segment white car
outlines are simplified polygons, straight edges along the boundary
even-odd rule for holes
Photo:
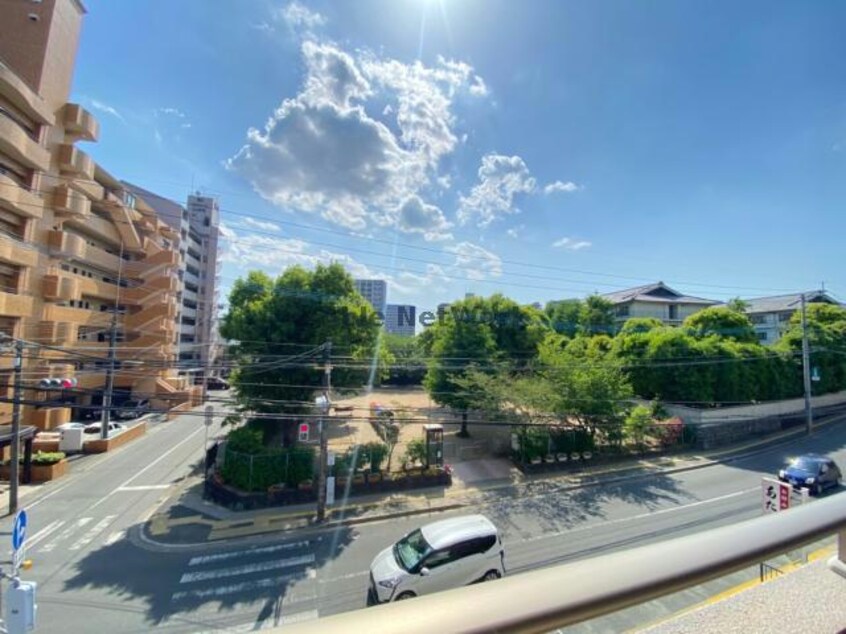
[[[53,431],[60,432],[65,430],[78,429],[84,429],[88,426],[84,423],[73,422],[69,422],[60,425],[56,427]]]
[[[368,593],[368,605],[406,599],[466,585],[476,582],[498,579],[505,574],[504,549],[496,527],[489,519],[481,515],[469,515],[440,521],[427,525],[408,534],[391,547],[378,554],[370,566],[370,587]]]
[[[101,433],[101,423],[99,422],[85,426],[84,433],[88,435],[99,434]],[[113,435],[113,434],[126,429],[126,425],[119,423],[109,422],[108,431],[109,436]]]

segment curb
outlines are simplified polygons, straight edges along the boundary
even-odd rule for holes
[[[603,485],[614,484],[659,475],[670,475],[697,470],[721,464],[727,464],[752,457],[804,435],[804,428],[783,432],[776,437],[754,442],[742,447],[713,453],[714,458],[705,458],[693,464],[658,469],[648,472],[632,473],[609,478],[602,478],[606,474],[647,469],[649,465],[636,465],[601,471],[583,476],[576,481],[559,487],[554,491],[563,493]],[[266,529],[242,535],[225,534],[221,537],[192,544],[171,544],[155,540],[150,533],[152,518],[139,527],[144,540],[161,547],[193,547],[270,533],[284,534],[311,529],[319,531],[346,526],[379,522],[406,517],[457,510],[475,504],[479,500],[467,500],[459,502],[411,509],[378,515],[334,520],[318,525],[309,522],[304,526],[270,528],[271,524],[313,515],[312,512],[298,511],[294,513],[274,515],[259,519],[255,517],[243,520],[239,523],[265,524]],[[816,423],[815,430],[839,422],[846,421],[846,415],[838,415],[829,420]],[[515,486],[515,483],[505,483],[478,490],[481,494]],[[383,501],[352,505],[358,509],[382,506]],[[547,482],[554,479],[537,478],[526,483]],[[753,449],[737,455],[728,455],[747,449]],[[341,507],[337,512],[350,507]],[[221,532],[232,529],[223,528]]]

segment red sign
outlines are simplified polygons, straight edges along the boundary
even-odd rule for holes
[[[301,423],[299,426],[299,441],[308,441],[309,433],[309,423]]]
[[[790,484],[769,478],[762,478],[762,495],[763,509],[764,513],[774,513],[789,509],[790,507],[792,488]]]
[[[779,494],[779,504],[780,510],[785,510],[790,507],[791,495],[791,487],[785,483],[781,483]]]

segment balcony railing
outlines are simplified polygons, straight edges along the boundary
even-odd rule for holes
[[[834,534],[839,533],[839,554],[829,562],[830,567],[846,577],[846,506],[843,495],[832,496],[783,512],[691,535],[621,552],[508,577],[497,581],[479,584],[387,605],[350,612],[288,627],[280,631],[322,634],[365,632],[371,634],[394,632],[429,634],[433,632],[546,632],[585,621],[722,577]],[[833,577],[832,582],[846,583]]]
[[[48,150],[40,145],[34,136],[32,131],[25,127],[5,109],[0,108],[0,148],[18,162],[35,169],[45,171],[49,169],[50,157]]]
[[[60,170],[80,178],[90,180],[94,179],[94,162],[87,154],[69,143],[58,146],[58,161]]]
[[[64,124],[66,132],[78,139],[89,141],[97,141],[99,134],[99,124],[92,114],[78,104],[68,103],[64,106]]]

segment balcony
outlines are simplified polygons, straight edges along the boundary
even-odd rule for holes
[[[81,217],[88,217],[91,213],[91,202],[87,197],[71,188],[66,185],[61,185],[56,187],[53,193],[53,208],[58,212],[64,215],[69,215]]]
[[[66,259],[94,264],[99,268],[109,271],[117,272],[120,265],[120,258],[97,247],[89,245],[82,236],[68,232],[58,230],[48,231],[47,243],[52,255]]]
[[[93,214],[91,214],[86,217],[71,216],[66,221],[66,225],[77,228],[89,234],[106,242],[116,245],[120,244],[121,238],[117,228],[113,222]]]
[[[41,219],[43,213],[44,202],[42,198],[29,190],[26,186],[20,183],[9,175],[0,171],[0,204],[10,209],[16,213],[31,218]]]
[[[114,284],[95,279],[84,277],[80,277],[78,280],[80,291],[82,295],[108,300],[112,302],[118,299],[120,289],[120,297],[123,298],[122,288]]]
[[[142,241],[138,234],[135,223],[139,214],[125,205],[123,200],[113,192],[107,191],[102,202],[104,207],[108,210],[120,234],[126,249],[133,251],[137,251],[142,249]]]
[[[172,276],[165,275],[146,280],[143,285],[126,289],[122,294],[122,300],[126,303],[134,305],[138,305],[144,303],[149,299],[160,294],[172,294],[177,292],[178,288],[178,279]]]
[[[166,267],[177,267],[179,263],[179,255],[177,251],[170,249],[164,249],[142,260],[127,262],[124,269],[127,276],[146,279],[150,278],[154,273],[160,274],[162,269]]]
[[[71,136],[76,140],[93,141],[97,141],[99,137],[99,124],[93,115],[81,106],[77,104],[68,103],[64,106],[63,119],[63,123],[67,134]]]
[[[18,162],[31,168],[42,171],[48,171],[50,166],[50,152],[34,139],[31,132],[15,119],[4,109],[0,107],[0,150]]]
[[[28,317],[32,316],[34,304],[34,297],[22,295],[0,291],[0,315],[14,317]]]
[[[37,330],[39,341],[56,345],[63,345],[76,336],[73,324],[65,322],[53,322],[41,321],[38,325]]]
[[[27,267],[35,267],[38,263],[38,252],[34,246],[16,239],[6,234],[0,233],[0,260],[12,263],[18,266]]]
[[[79,300],[81,296],[80,285],[80,279],[74,276],[59,274],[46,274],[42,280],[42,292],[46,300],[51,301],[62,301]]]
[[[176,314],[176,307],[174,302],[163,300],[165,301],[156,302],[140,311],[126,316],[124,323],[128,329],[136,330],[147,329],[146,326],[150,325],[154,322],[165,320],[174,321]],[[157,323],[152,327],[158,330],[167,325]]]
[[[78,325],[108,327],[111,322],[111,314],[106,312],[98,312],[85,309],[67,307],[56,305],[46,305],[43,310],[43,321],[50,322],[69,322]]]
[[[28,86],[20,77],[0,60],[0,87],[5,95],[21,110],[25,112],[33,119],[44,125],[53,125],[55,121],[51,110],[41,97]]]
[[[94,162],[87,154],[70,144],[63,144],[58,146],[57,153],[57,158],[60,170],[64,173],[69,174],[82,179],[93,180],[95,167]]]

